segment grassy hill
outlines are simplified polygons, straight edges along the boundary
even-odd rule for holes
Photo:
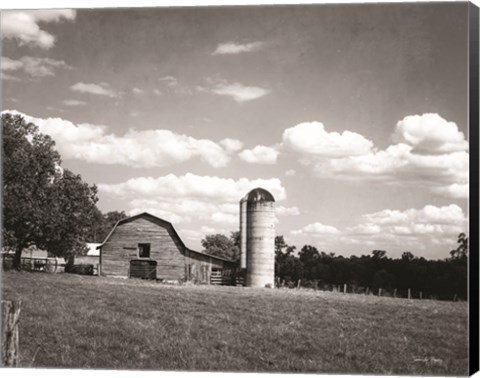
[[[2,272],[2,293],[5,300],[22,299],[22,308],[20,330],[20,366],[127,369],[249,371],[432,375],[467,375],[468,353],[467,303],[411,300],[303,290],[192,286],[167,286],[147,281],[44,273]]]

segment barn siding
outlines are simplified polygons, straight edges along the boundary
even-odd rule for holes
[[[150,260],[157,260],[157,278],[171,280],[177,280],[184,279],[184,270],[185,258],[183,252],[183,247],[179,242],[175,242],[173,237],[169,233],[167,229],[146,219],[138,218],[130,222],[118,225],[106,243],[102,246],[102,274],[107,275],[128,276],[130,260],[134,259],[138,259],[138,252],[137,248],[139,243],[150,243]]]
[[[157,278],[169,280],[188,280],[198,283],[210,283],[212,269],[223,269],[225,261],[187,249],[183,244],[169,223],[148,214],[143,214],[138,217],[118,224],[101,248],[101,274],[113,276],[128,276],[131,259],[138,259],[138,243],[150,243],[150,260],[157,260]]]

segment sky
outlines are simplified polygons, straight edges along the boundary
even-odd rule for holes
[[[239,229],[239,201],[249,190],[260,186],[270,191],[276,199],[276,233],[299,249],[308,243],[321,251],[360,256],[382,248],[389,257],[399,257],[405,250],[426,258],[448,258],[460,232],[468,232],[468,3],[401,3],[397,4],[353,4],[214,7],[16,11],[1,11],[2,54],[1,58],[2,110],[19,113],[53,138],[62,157],[62,166],[82,175],[85,182],[98,185],[98,206],[103,212],[124,210],[129,216],[146,211],[171,222],[189,248],[201,250],[201,238],[210,233],[228,234]]]

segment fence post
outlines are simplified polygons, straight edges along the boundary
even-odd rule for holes
[[[301,279],[299,279],[297,285],[297,289],[299,289],[301,283]]]
[[[411,299],[411,290],[412,289],[408,288],[408,299]]]
[[[19,337],[18,327],[21,305],[21,301],[1,301],[2,315],[2,366],[9,367],[13,367],[17,366],[18,359]]]
[[[397,290],[395,287],[393,295],[394,297],[395,299],[397,295]]]
[[[382,295],[382,290],[380,287],[378,290],[378,296],[381,297]]]
[[[422,291],[420,291],[419,298],[419,299],[423,299],[423,295]]]
[[[344,284],[344,286],[343,291],[345,295],[347,292],[347,284]]]

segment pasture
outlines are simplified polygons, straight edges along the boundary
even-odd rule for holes
[[[146,281],[60,274],[17,272],[2,272],[2,296],[4,300],[22,299],[22,311],[20,319],[20,367],[51,367],[166,370],[288,372],[431,375],[467,375],[468,359],[467,303],[398,299],[307,290],[272,289],[202,286],[168,286]]]

